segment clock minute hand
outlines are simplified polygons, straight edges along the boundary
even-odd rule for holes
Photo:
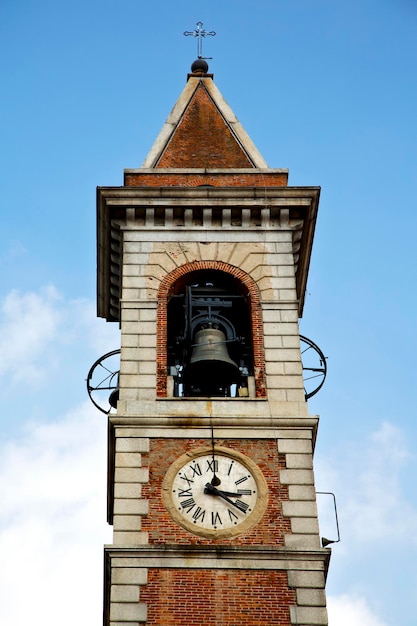
[[[224,492],[220,491],[214,487],[211,483],[207,483],[205,486],[204,493],[207,493],[211,495],[218,496],[219,496],[230,504],[234,506],[240,510],[242,510],[240,506],[231,500],[226,494],[228,492]],[[236,498],[238,495],[240,494],[236,494]]]
[[[226,496],[233,497],[240,497],[245,494],[231,492],[220,490],[218,490],[219,494],[222,494]]]

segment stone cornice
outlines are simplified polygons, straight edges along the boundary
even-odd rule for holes
[[[260,235],[274,242],[274,233],[291,230],[292,236],[298,302],[300,317],[302,312],[318,207],[320,188],[314,187],[146,187],[98,187],[97,192],[97,234],[98,296],[98,315],[110,321],[119,321],[120,317],[122,234],[124,230],[134,230],[146,234],[149,241],[154,236],[159,240],[175,240],[179,238],[184,241],[187,236],[197,236],[200,232],[214,241],[225,237],[224,231],[232,231],[238,239],[245,233],[245,242],[257,241]],[[232,209],[238,213],[238,223],[231,216]],[[174,210],[180,214],[179,223],[174,218]],[[199,217],[195,217],[195,210],[199,211]]]

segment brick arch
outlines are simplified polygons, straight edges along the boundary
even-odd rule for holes
[[[217,270],[231,275],[237,279],[248,289],[249,295],[251,323],[252,329],[253,355],[256,397],[262,398],[266,397],[266,382],[262,316],[260,294],[257,284],[250,275],[239,268],[221,261],[194,261],[176,268],[164,277],[160,285],[158,292],[157,321],[157,379],[156,384],[157,397],[167,397],[167,328],[168,318],[167,314],[168,300],[174,289],[175,284],[189,273],[204,270]]]

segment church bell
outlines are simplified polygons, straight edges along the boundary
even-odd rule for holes
[[[193,388],[198,389],[206,395],[223,395],[222,390],[239,381],[239,370],[238,366],[230,357],[227,349],[226,340],[226,336],[223,331],[212,327],[208,327],[197,331],[195,335],[193,348],[187,371],[187,376],[188,384]]]

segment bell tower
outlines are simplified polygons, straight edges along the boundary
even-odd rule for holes
[[[302,312],[320,192],[318,187],[288,187],[288,170],[269,168],[215,85],[206,62],[200,57],[192,66],[186,85],[141,168],[124,170],[124,186],[97,188],[98,315],[121,326],[120,366],[106,378],[111,395],[108,407],[108,522],[114,526],[113,543],[105,548],[105,575],[104,625],[253,626],[327,625],[325,582],[331,550],[320,545],[313,467],[313,454],[319,417],[309,414],[303,382],[298,320]],[[119,349],[110,354],[118,359]]]

